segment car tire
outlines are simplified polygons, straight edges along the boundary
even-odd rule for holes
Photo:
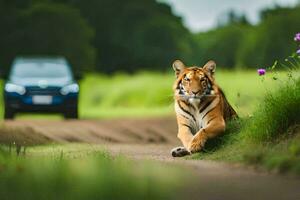
[[[77,108],[73,108],[72,110],[65,111],[64,116],[65,119],[78,119],[78,109]]]
[[[6,106],[5,105],[4,114],[4,119],[14,119],[15,113],[16,112],[12,109]]]

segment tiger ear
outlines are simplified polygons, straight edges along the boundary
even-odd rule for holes
[[[211,60],[207,62],[203,68],[204,70],[208,72],[209,75],[213,77],[216,69],[216,63],[212,60]]]
[[[184,63],[183,62],[179,60],[176,60],[174,61],[172,66],[175,72],[176,77],[178,77],[181,72],[183,72],[186,67]]]

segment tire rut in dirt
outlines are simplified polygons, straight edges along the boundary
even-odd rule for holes
[[[7,127],[22,128],[27,127],[29,131],[21,133],[30,135],[33,131],[55,142],[64,143],[76,142],[91,143],[97,144],[108,143],[140,144],[174,144],[178,142],[176,137],[177,127],[175,119],[171,117],[167,117],[163,118],[137,119],[124,119],[102,120],[35,120],[25,120],[5,121],[3,126]]]

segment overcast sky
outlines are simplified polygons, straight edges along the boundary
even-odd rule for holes
[[[248,18],[252,23],[256,23],[259,19],[259,11],[264,8],[269,7],[274,7],[275,4],[288,6],[292,6],[299,2],[300,0],[158,0],[169,3],[172,7],[174,13],[183,17],[184,24],[193,32],[204,31],[214,27],[216,24],[219,17],[223,15],[230,10],[233,9],[239,12],[244,12]]]

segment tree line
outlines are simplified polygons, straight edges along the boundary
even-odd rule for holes
[[[109,73],[120,71],[132,72],[143,69],[152,70],[167,70],[172,59],[182,57],[188,59],[193,52],[192,48],[194,44],[190,33],[182,24],[181,18],[172,14],[170,6],[162,3],[158,3],[154,0],[127,0],[125,1],[117,0],[25,0],[21,1],[15,0],[0,0],[0,64],[1,68],[7,68],[12,60],[17,55],[65,55],[77,71],[88,71],[95,70],[100,72]]]
[[[300,31],[300,5],[293,8],[275,7],[276,8],[262,10],[260,14],[260,22],[256,25],[252,25],[246,20],[244,16],[237,16],[230,12],[229,20],[215,29],[204,33],[199,33],[195,35],[195,39],[198,46],[198,51],[201,59],[198,61],[202,63],[211,58],[216,60],[220,65],[226,68],[250,68],[267,67],[272,66],[275,60],[282,62],[297,50],[297,46],[293,39],[296,33]]]
[[[217,28],[207,32],[194,34],[184,27],[181,18],[173,14],[169,5],[152,0],[61,0],[0,0],[0,69],[7,72],[11,63],[15,56],[28,56],[61,55],[66,56],[77,72],[96,71],[104,73],[111,73],[122,71],[130,73],[141,70],[148,70],[165,71],[170,69],[171,62],[176,59],[186,60],[190,64],[196,64],[200,65],[213,58],[221,66],[229,68],[252,67],[270,65],[276,59],[285,58],[296,48],[292,41],[293,33],[299,32],[300,22],[300,7],[290,8],[283,8],[279,7],[262,11],[260,24],[254,26],[249,23],[245,16],[238,16],[233,11],[229,13],[226,22],[222,21]]]

